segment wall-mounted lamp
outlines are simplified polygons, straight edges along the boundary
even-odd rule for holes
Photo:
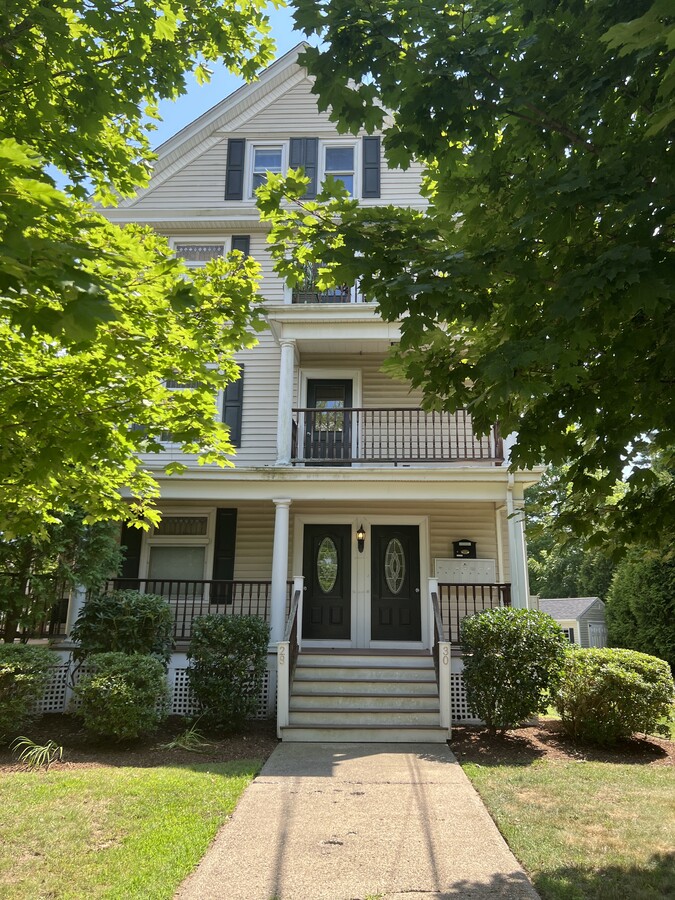
[[[366,534],[365,530],[362,524],[361,524],[356,533],[357,544],[359,552],[362,553],[364,549]]]

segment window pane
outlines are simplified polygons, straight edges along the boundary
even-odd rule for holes
[[[191,580],[204,578],[205,547],[153,546],[150,550],[150,556],[148,574],[148,580]]]
[[[258,171],[264,171],[268,170],[274,172],[281,172],[281,149],[255,149],[254,169]]]
[[[353,147],[336,147],[332,148],[326,148],[326,172],[352,172],[354,168],[353,158],[354,154]]]
[[[188,261],[207,261],[222,256],[224,252],[224,244],[175,244],[176,255],[181,257]]]
[[[343,183],[346,189],[351,196],[354,192],[354,175],[333,175],[334,179]]]

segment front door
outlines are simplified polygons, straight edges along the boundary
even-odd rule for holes
[[[304,525],[303,565],[304,586],[302,635],[305,639],[349,640],[351,636],[351,527],[347,525]]]
[[[400,641],[421,641],[419,526],[395,526],[373,525],[371,529],[372,542],[371,565],[371,636],[373,640]]]
[[[344,411],[352,407],[352,382],[348,380],[324,380],[312,379],[307,381],[307,407],[312,411],[306,412],[305,431],[305,460],[312,464],[349,466],[351,458],[351,413]]]

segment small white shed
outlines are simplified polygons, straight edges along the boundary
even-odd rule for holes
[[[566,633],[571,643],[576,643],[583,647],[605,647],[607,643],[607,631],[605,621],[605,606],[603,601],[596,597],[568,598],[539,599],[539,608],[553,617]]]

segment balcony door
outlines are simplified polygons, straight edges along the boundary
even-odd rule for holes
[[[311,465],[351,466],[352,422],[351,413],[344,411],[352,408],[353,388],[351,380],[308,379],[307,384],[307,406],[309,410],[306,414],[305,427],[305,461]]]

